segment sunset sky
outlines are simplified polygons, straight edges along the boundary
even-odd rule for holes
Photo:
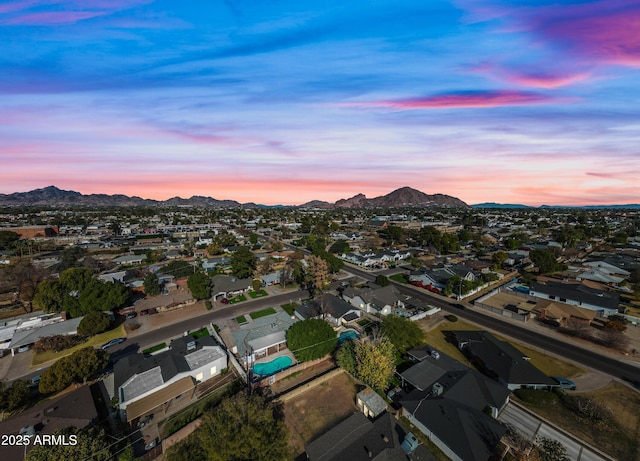
[[[269,204],[298,204],[314,199],[333,201],[362,193],[372,198],[406,185],[430,194],[441,193],[457,197],[470,204],[483,202],[564,205],[640,203],[640,0],[571,1],[523,0],[384,1],[340,0],[307,1],[249,0],[204,1],[100,0],[17,0],[0,2],[0,193],[21,192],[51,185],[84,193],[124,194],[159,199],[197,195]]]

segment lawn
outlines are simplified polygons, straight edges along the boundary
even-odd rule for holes
[[[390,279],[399,283],[408,284],[408,281],[405,274],[401,273],[399,273],[389,276],[389,280]]]
[[[229,304],[233,304],[244,301],[247,299],[245,295],[241,294],[232,298],[228,299],[229,303]]]
[[[247,323],[247,320],[245,316],[243,315],[237,317],[234,319],[238,322],[236,323],[242,324]]]
[[[163,349],[167,347],[165,342],[161,343],[146,349],[141,352],[144,354],[152,354],[152,353]]]
[[[267,296],[268,295],[266,291],[265,290],[261,290],[259,291],[250,291],[249,294],[252,299],[254,299]]]
[[[196,339],[203,338],[201,337],[209,336],[209,332],[207,328],[206,327],[197,331],[190,333],[190,336],[194,337]]]
[[[585,370],[571,363],[564,361],[546,353],[524,345],[508,338],[497,335],[495,336],[509,343],[530,357],[530,362],[548,376],[561,376],[569,378],[575,377],[585,373]],[[436,327],[426,331],[426,342],[448,355],[465,364],[471,366],[471,364],[457,347],[447,341],[443,333],[444,331],[459,330],[481,330],[480,327],[465,322],[460,320],[452,322],[446,320],[439,323]],[[427,322],[421,322],[422,325]]]
[[[59,352],[49,351],[33,355],[31,363],[31,368],[35,367],[52,360],[56,360],[60,358],[71,354],[80,349],[91,346],[93,347],[101,345],[113,339],[126,336],[124,324],[114,329],[94,336],[82,343],[71,348],[60,351]]]
[[[297,456],[304,451],[304,445],[313,440],[352,414],[357,409],[355,405],[355,396],[357,392],[357,386],[351,377],[345,373],[341,374],[288,401],[284,405],[285,422],[289,430],[289,445]]]
[[[271,315],[276,313],[275,309],[271,307],[258,311],[250,313],[250,317],[255,320],[256,319],[270,315]]]
[[[293,316],[295,308],[298,307],[298,304],[294,302],[292,302],[285,304],[281,305],[281,306],[285,311],[288,315]]]

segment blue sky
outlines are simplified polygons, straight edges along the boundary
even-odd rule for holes
[[[0,62],[0,156],[3,174],[0,192],[7,193],[52,185],[85,193],[122,193],[160,199],[197,194],[242,201],[294,204],[314,199],[333,201],[360,193],[373,197],[407,185],[428,193],[446,193],[470,203],[487,201],[569,205],[640,202],[640,124],[639,119],[640,1],[565,2],[484,0],[335,2],[247,1],[26,0],[0,3],[0,31],[3,47]]]

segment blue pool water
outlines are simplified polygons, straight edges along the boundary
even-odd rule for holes
[[[338,344],[340,344],[348,340],[358,339],[360,337],[359,336],[356,331],[352,330],[347,330],[340,333],[338,340]]]
[[[252,369],[253,373],[257,375],[264,376],[270,376],[291,366],[293,362],[291,358],[287,356],[280,356],[269,362],[265,363],[259,363],[254,365]]]

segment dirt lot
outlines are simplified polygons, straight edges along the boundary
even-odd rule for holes
[[[289,445],[297,456],[304,451],[304,444],[313,440],[333,426],[343,420],[357,410],[355,403],[355,396],[357,392],[357,386],[351,377],[344,372],[338,376],[289,401],[284,404],[285,421],[289,430]]]

